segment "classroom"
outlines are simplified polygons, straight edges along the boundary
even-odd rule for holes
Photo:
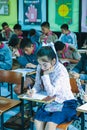
[[[63,130],[87,130],[87,0],[0,0],[0,130]]]

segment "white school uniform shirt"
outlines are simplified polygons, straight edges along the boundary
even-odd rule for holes
[[[71,90],[70,82],[68,73],[66,69],[61,63],[57,62],[55,66],[54,67],[54,71],[49,74],[46,74],[42,76],[40,76],[40,69],[41,71],[40,64],[39,66],[38,64],[36,77],[35,84],[33,87],[34,92],[38,92],[41,91],[42,87],[41,88],[41,83],[43,82],[44,88],[44,89],[47,93],[48,96],[52,96],[56,95],[55,101],[59,102],[57,103],[62,103],[67,100],[75,99],[73,94]],[[41,81],[42,79],[42,82]]]

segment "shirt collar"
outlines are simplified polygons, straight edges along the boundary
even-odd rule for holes
[[[4,43],[3,43],[0,45],[0,49],[2,49],[4,47]]]

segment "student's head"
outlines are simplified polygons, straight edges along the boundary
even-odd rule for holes
[[[22,35],[21,25],[19,24],[15,24],[13,28],[15,33],[18,35]]]
[[[50,30],[50,26],[49,22],[43,22],[41,25],[42,32],[45,34],[48,34]]]
[[[36,30],[34,29],[30,29],[29,31],[29,35],[30,37],[35,35],[36,34]]]
[[[38,51],[37,55],[38,63],[40,64],[41,68],[43,71],[48,70],[55,65],[56,61],[56,55],[53,49],[49,46],[45,46],[43,47]]]
[[[8,46],[12,46],[14,48],[20,48],[20,40],[16,34],[13,34],[10,39],[8,44],[10,45]]]
[[[7,22],[3,22],[2,25],[2,27],[6,32],[9,28],[9,26]]]
[[[64,43],[60,41],[56,41],[54,45],[55,47],[56,52],[61,54],[63,51],[65,47],[65,44]]]
[[[67,34],[67,32],[69,28],[67,24],[63,24],[61,27],[61,31],[63,34]]]
[[[26,38],[22,39],[22,40],[20,44],[20,48],[24,51],[25,54],[29,55],[33,54],[35,46],[29,38]]]

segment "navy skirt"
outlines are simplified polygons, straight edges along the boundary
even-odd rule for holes
[[[35,116],[35,119],[40,121],[47,122],[53,122],[57,124],[65,123],[75,119],[77,119],[76,112],[77,114],[76,109],[77,105],[77,101],[75,100],[68,100],[66,101],[65,101],[63,106],[62,111],[50,112],[45,111],[43,106],[39,108]]]

